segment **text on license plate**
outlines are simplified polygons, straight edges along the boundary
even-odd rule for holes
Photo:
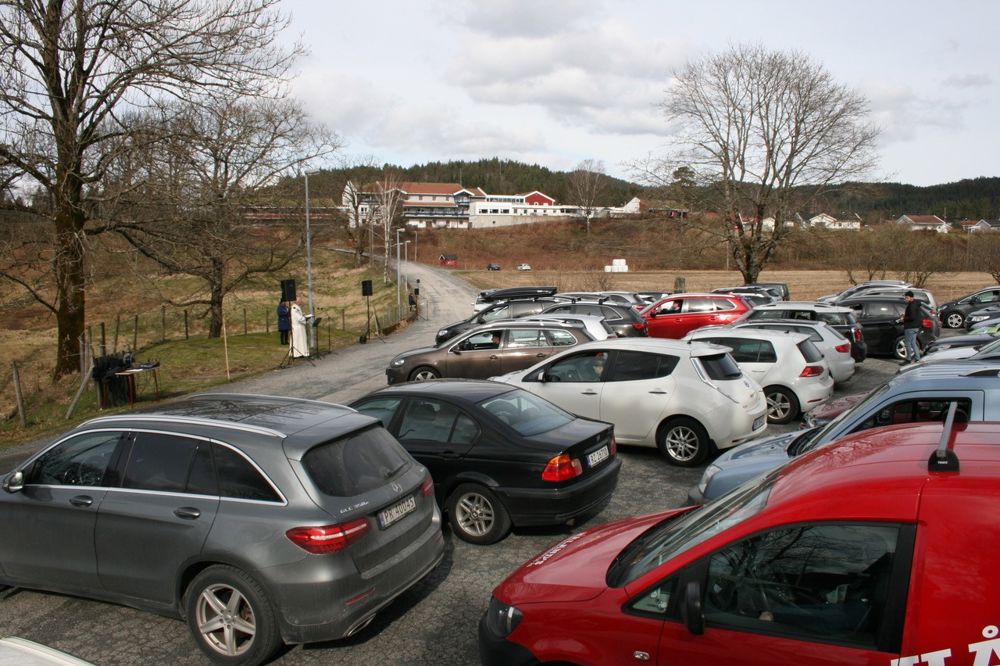
[[[593,467],[606,460],[609,456],[609,450],[607,445],[587,455],[588,466]]]
[[[378,517],[380,527],[384,529],[402,518],[409,513],[415,510],[416,506],[415,496],[411,496],[394,505],[379,512]]]
[[[752,426],[752,430],[756,431],[759,428],[763,427],[766,419],[766,415],[763,415],[754,420]]]

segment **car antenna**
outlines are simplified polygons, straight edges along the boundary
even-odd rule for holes
[[[957,401],[951,401],[944,424],[942,435],[937,448],[931,455],[928,464],[928,472],[959,472],[959,460],[954,450],[954,438],[953,427],[958,406]]]

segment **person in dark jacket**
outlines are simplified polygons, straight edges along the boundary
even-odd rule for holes
[[[280,344],[287,346],[289,343],[289,332],[291,328],[290,310],[287,301],[280,301],[277,307],[277,326],[279,334]]]
[[[914,363],[920,360],[920,352],[917,337],[921,327],[923,318],[920,303],[914,299],[914,295],[912,291],[907,291],[904,296],[907,304],[903,315],[904,337],[907,357],[902,364]]]

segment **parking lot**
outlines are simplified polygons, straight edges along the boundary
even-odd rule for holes
[[[336,663],[357,664],[434,664],[438,666],[478,663],[476,625],[494,586],[518,565],[573,532],[611,520],[681,505],[690,486],[697,482],[703,468],[685,469],[666,464],[654,450],[620,447],[623,466],[617,490],[609,506],[584,524],[555,529],[517,530],[495,546],[473,546],[446,533],[446,554],[439,568],[378,615],[372,624],[349,640],[288,648],[274,662],[284,664]],[[111,604],[15,589],[0,593],[0,626],[5,635],[17,635],[62,649],[97,664],[200,664],[206,662],[190,637],[185,623]],[[263,378],[238,388],[241,392],[280,392],[285,381],[288,393],[343,402],[385,381],[381,369],[397,347],[414,344],[403,339],[380,344],[369,344],[356,353],[366,361],[351,361],[345,356],[301,368],[301,374],[276,374],[270,387]],[[870,389],[897,370],[897,362],[869,358],[836,396]],[[439,302],[432,318],[416,324],[408,335],[425,336],[451,315],[450,308]],[[798,426],[771,426],[768,432],[782,432]],[[428,293],[436,293],[430,277],[423,282]],[[462,300],[454,306],[465,312],[468,301]],[[53,535],[53,548],[58,548],[58,535]]]

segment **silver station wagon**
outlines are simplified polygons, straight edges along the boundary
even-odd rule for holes
[[[276,397],[222,394],[195,396],[148,412],[98,418],[81,425],[0,479],[0,584],[85,596],[185,618],[202,652],[219,663],[258,664],[272,655],[281,644],[331,640],[349,636],[368,624],[377,611],[429,573],[443,557],[444,543],[431,477],[374,418],[330,403]]]

